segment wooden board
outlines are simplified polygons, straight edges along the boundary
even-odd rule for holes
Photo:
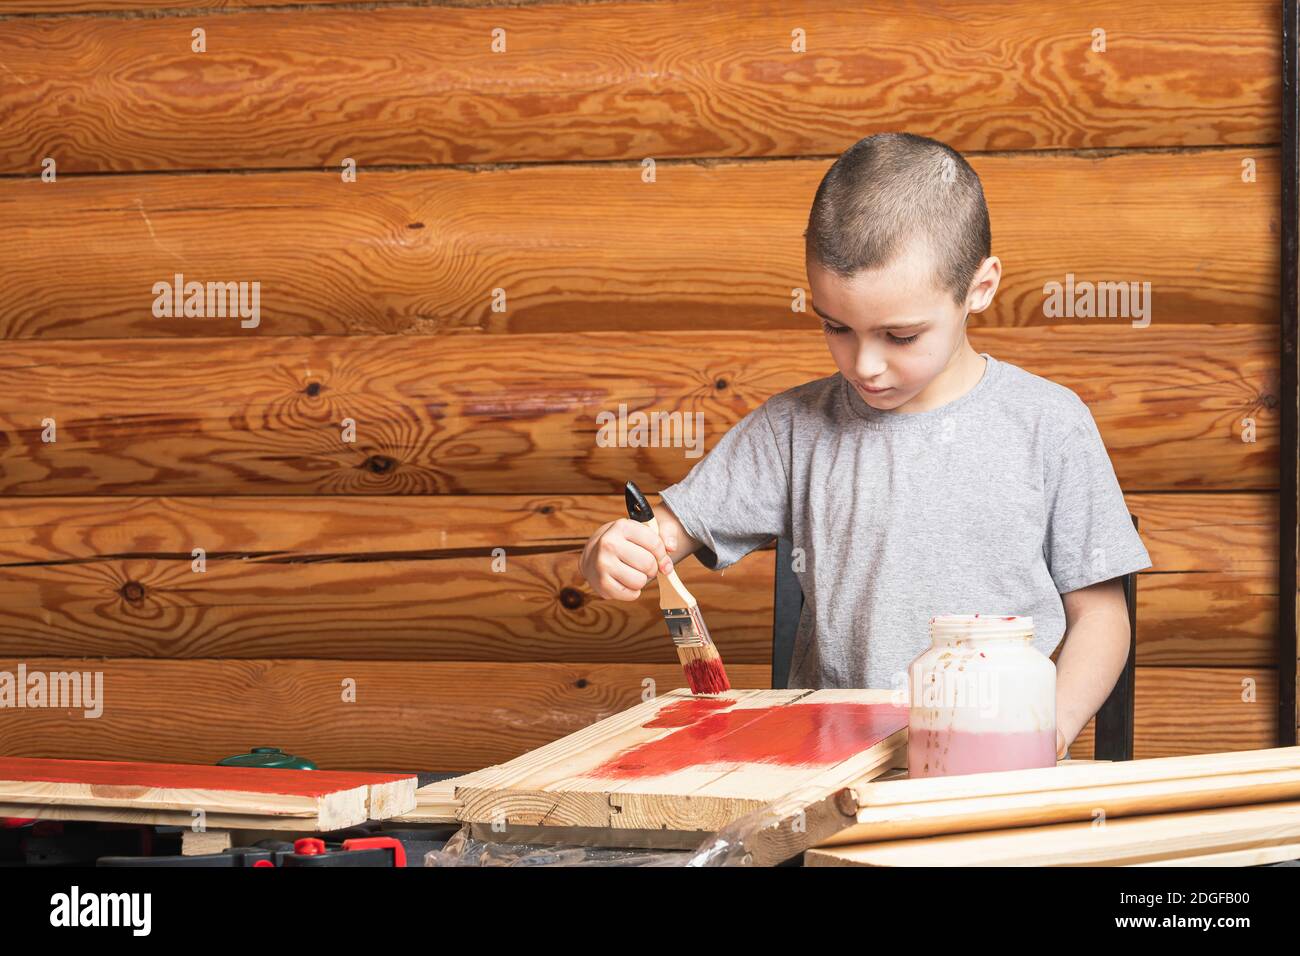
[[[211,830],[195,831],[187,828],[181,832],[182,845],[180,853],[184,856],[194,856],[220,853],[232,847],[231,830]]]
[[[219,16],[13,18],[0,36],[3,83],[0,171],[34,174],[44,156],[58,157],[60,173],[120,170],[336,166],[348,155],[365,164],[467,163],[834,154],[872,129],[905,129],[975,151],[1276,143],[1279,112],[1276,12],[1261,2],[1215,3],[1212,30],[1200,30],[1184,5],[1100,0],[1058,5],[1029,0],[953,0],[934,6],[889,0],[862,7],[808,0],[785,9],[759,0],[677,0],[671,3],[484,4],[486,8],[373,4],[353,10],[236,11]],[[197,7],[197,0],[17,0],[17,10],[50,10]],[[1090,53],[1091,31],[1101,24],[1116,33],[1106,54]],[[210,32],[206,52],[193,54],[189,31],[198,24]],[[807,37],[807,51],[794,49],[794,28]],[[492,46],[497,28],[506,47]]]
[[[682,331],[669,338],[622,332],[519,335],[371,336],[243,339],[13,341],[0,352],[0,432],[0,493],[11,495],[146,494],[276,494],[607,493],[630,479],[653,489],[685,476],[695,463],[684,444],[631,448],[603,445],[598,415],[644,410],[704,415],[703,455],[731,426],[774,394],[836,372],[823,333],[810,327],[757,338],[753,332]],[[1142,329],[1068,325],[972,329],[973,346],[1074,390],[1094,416],[1120,481],[1127,490],[1259,489],[1276,485],[1280,413],[1276,400],[1276,330],[1265,326],[1153,324]],[[348,416],[359,423],[355,442],[346,442],[338,424]],[[43,419],[57,422],[57,442],[43,441]],[[1241,441],[1244,418],[1255,421],[1255,442]],[[575,386],[574,369],[600,371]],[[1152,390],[1152,380],[1175,384]]]
[[[206,828],[255,825],[260,828],[329,831],[407,812],[415,806],[415,776],[393,774],[176,764],[0,757],[0,815],[48,819],[191,824],[201,818]]]
[[[805,812],[809,806],[835,797],[847,784],[882,773],[899,761],[906,742],[907,709],[893,703],[894,693],[882,690],[784,690],[732,691],[716,697],[694,698],[684,689],[660,696],[534,752],[477,773],[470,783],[456,786],[453,796],[461,802],[461,821],[509,826],[566,828],[569,836],[587,828],[705,834],[721,829],[748,814],[772,811],[773,822]],[[816,832],[804,835],[815,843]]]
[[[791,792],[769,807],[766,823],[760,830],[747,832],[742,840],[755,865],[770,865],[798,854],[823,837],[835,833],[852,824],[851,787],[828,792],[823,789],[808,793]],[[698,849],[701,844],[699,833],[666,830],[656,831],[603,828],[575,828],[548,826],[505,826],[471,823],[471,836],[485,842],[552,844],[574,844],[590,846],[645,847],[661,849]],[[481,772],[475,772],[433,783],[416,790],[417,809],[395,818],[395,822],[417,824],[448,824],[460,822],[462,803],[455,796],[456,787],[471,787]],[[905,748],[899,748],[888,763],[895,765],[879,771],[871,780],[907,779],[906,767],[896,766],[906,760]],[[1097,762],[1089,760],[1059,761],[1076,766]],[[824,847],[832,842],[828,839],[820,841]]]
[[[596,600],[578,568],[578,556],[593,528],[626,512],[621,495],[472,496],[9,498],[0,512],[0,549],[7,563],[0,579],[0,657],[293,658],[395,660],[672,662],[657,599],[626,602]],[[1128,494],[1154,564],[1138,586],[1138,666],[1271,666],[1276,656],[1277,496],[1269,493]],[[774,549],[769,546],[721,573],[685,572],[728,665],[770,662]],[[208,550],[206,573],[191,572],[195,545]],[[491,556],[505,534],[507,561],[502,570]],[[500,600],[503,586],[519,600]]]
[[[1300,802],[1296,801],[1239,807],[1112,819],[1101,826],[1088,822],[1033,827],[813,849],[805,853],[805,866],[1001,866],[1130,865],[1217,853],[1293,845],[1300,841]]]
[[[871,781],[851,788],[858,808],[855,823],[827,839],[823,845],[844,845],[963,832],[999,830],[1016,827],[1120,817],[1300,799],[1300,746],[1081,765],[1069,760],[1056,767],[898,781]]]
[[[1258,866],[1300,859],[1300,842],[1270,846],[1264,846],[1241,850],[1233,850],[1189,856],[1147,861],[1130,865],[1135,867],[1170,866],[1188,867],[1193,866],[1223,866],[1227,867],[1248,866]]]
[[[471,786],[475,778],[475,772],[431,783],[417,789],[415,793],[415,808],[393,818],[394,822],[403,823],[438,824],[460,823],[461,801],[454,796],[457,786],[466,787]]]
[[[224,337],[239,339],[294,335],[430,334],[460,329],[486,333],[727,330],[744,334],[747,345],[782,337],[799,321],[822,335],[813,312],[791,316],[791,289],[808,288],[802,237],[811,201],[829,160],[660,166],[657,185],[645,185],[635,171],[606,165],[531,165],[487,171],[448,169],[362,173],[357,182],[343,185],[335,172],[287,172],[229,175],[68,177],[51,186],[34,175],[0,180],[0,234],[15,235],[0,275],[0,338],[41,339]],[[1044,310],[1044,283],[1076,278],[1149,281],[1155,291],[1151,327],[1133,330],[1127,318],[1077,319],[1158,368],[1177,360],[1147,337],[1165,323],[1198,325],[1187,336],[1207,334],[1200,324],[1277,324],[1279,253],[1274,230],[1281,168],[1276,146],[1208,151],[970,156],[989,203],[997,253],[1006,264],[996,298],[971,329],[1061,323]],[[245,329],[237,319],[155,318],[153,284],[172,281],[179,270],[187,281],[259,281],[259,325]],[[1212,253],[1224,221],[1233,222],[1233,256]],[[1162,392],[1160,408],[1144,421],[1148,430],[1174,412]],[[1264,395],[1257,389],[1219,393],[1222,402]],[[1256,163],[1258,184],[1240,183],[1245,161]],[[1235,348],[1216,348],[1217,361],[1236,361]],[[605,367],[558,359],[561,369]],[[701,368],[693,383],[703,391],[710,368]],[[210,394],[216,388],[200,381],[187,387]],[[506,309],[487,292],[504,288]],[[1071,365],[1070,347],[1061,346],[1058,358]],[[1144,381],[1174,380],[1161,370]],[[286,361],[282,377],[303,366]],[[185,380],[170,395],[188,394]],[[1095,215],[1102,196],[1108,215]]]

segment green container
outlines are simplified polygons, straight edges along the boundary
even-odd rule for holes
[[[218,761],[217,766],[274,768],[312,770],[317,769],[316,765],[308,759],[288,754],[275,747],[255,747],[248,753],[231,756]]]

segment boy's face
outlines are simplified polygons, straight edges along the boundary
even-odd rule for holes
[[[973,284],[964,309],[956,304],[950,294],[934,287],[930,253],[917,243],[886,266],[843,279],[810,258],[806,260],[814,312],[819,316],[831,354],[844,378],[853,385],[866,403],[879,410],[902,410],[919,395],[967,349],[965,322],[968,311],[983,311],[996,287],[1000,265],[994,257],[986,259]],[[993,272],[991,284],[986,273]]]

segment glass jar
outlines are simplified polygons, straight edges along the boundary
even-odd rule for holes
[[[1030,616],[941,615],[930,619],[931,646],[909,665],[910,708],[909,712],[908,775],[913,778],[1054,766],[1056,762],[1056,664],[1032,646],[1033,622]]]

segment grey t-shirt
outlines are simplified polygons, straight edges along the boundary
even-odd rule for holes
[[[934,614],[963,613],[1032,615],[1037,649],[1050,656],[1065,634],[1061,594],[1151,566],[1090,411],[1072,390],[981,352],[987,361],[983,377],[970,391],[941,407],[918,413],[873,410],[839,372],[774,395],[731,428],[684,479],[662,490],[662,497],[702,548],[695,553],[706,567],[720,571],[778,535],[792,541],[797,575],[805,597],[787,686],[798,688],[906,688],[908,664],[929,646],[928,621]]]

